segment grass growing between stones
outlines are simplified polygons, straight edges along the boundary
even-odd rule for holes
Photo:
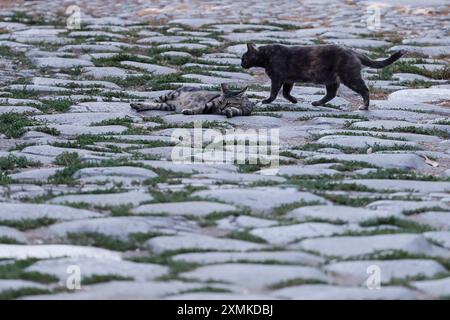
[[[264,239],[260,237],[253,235],[247,231],[234,231],[228,235],[228,238],[244,241],[258,243],[264,244],[268,242]]]
[[[12,113],[8,113],[0,114],[0,132],[7,136],[9,138],[18,138],[27,130],[24,128],[35,125],[36,123],[35,121],[22,114],[10,112]]]
[[[320,280],[314,279],[294,278],[296,279],[292,279],[283,281],[270,285],[269,288],[274,290],[283,288],[288,287],[304,285],[319,284],[326,284],[326,282]]]
[[[45,294],[49,294],[52,292],[49,290],[37,288],[22,288],[20,289],[15,289],[7,290],[0,292],[0,300],[11,300],[16,299],[23,296],[36,295]]]
[[[65,113],[69,111],[70,107],[70,106],[74,105],[74,101],[71,99],[48,99],[50,100],[46,100],[42,101],[42,105],[36,105],[36,107],[40,110],[45,113],[55,113],[53,112]]]
[[[0,220],[0,225],[2,225],[14,228],[23,231],[34,229],[41,227],[49,226],[49,225],[53,224],[58,221],[57,220],[52,218],[45,217],[34,219],[7,220]]]
[[[434,229],[426,225],[407,220],[395,217],[390,217],[388,218],[379,218],[365,221],[358,224],[362,227],[374,227],[382,225],[389,225],[394,226],[400,228],[400,230],[395,230],[395,232],[416,233],[421,233],[431,231]]]
[[[86,246],[93,246],[118,251],[126,251],[139,249],[143,247],[144,242],[151,238],[163,235],[160,233],[155,232],[143,233],[135,233],[129,234],[128,239],[123,239],[118,237],[106,235],[99,233],[91,232],[86,233],[69,233],[67,237],[71,244]]]
[[[46,284],[50,283],[54,283],[59,280],[54,276],[37,272],[33,272],[25,271],[26,268],[30,266],[38,260],[32,259],[28,259],[26,260],[17,260],[12,263],[0,264],[0,279],[19,279],[37,282]]]
[[[82,278],[81,284],[84,285],[89,285],[114,281],[131,281],[134,279],[130,277],[119,276],[121,275],[108,274],[110,275],[93,275],[86,277]]]
[[[19,157],[14,155],[9,155],[5,157],[0,157],[0,170],[3,171],[8,171],[13,170],[19,168],[23,168],[36,167],[42,165],[38,162],[29,160],[26,158],[22,156]]]

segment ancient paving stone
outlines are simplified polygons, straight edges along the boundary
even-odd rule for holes
[[[37,67],[42,68],[47,68],[45,67],[54,68],[71,68],[78,67],[95,66],[92,62],[80,59],[66,58],[61,58],[53,57],[51,58],[35,58],[34,61]]]
[[[236,230],[244,230],[250,228],[260,228],[272,226],[278,224],[277,221],[259,218],[254,217],[250,216],[242,215],[237,216],[233,215],[216,221],[217,227],[221,229]]]
[[[198,292],[196,293],[189,293],[179,294],[171,296],[166,296],[165,299],[172,300],[221,300],[221,301],[226,300],[272,300],[277,299],[270,295],[257,294],[237,293],[224,293]]]
[[[182,250],[202,250],[235,251],[241,251],[260,250],[266,247],[264,245],[240,240],[216,238],[197,234],[183,234],[185,235],[171,236],[165,236],[155,237],[147,241],[146,244],[153,252],[160,253],[167,251]]]
[[[195,192],[193,196],[198,196],[202,198],[213,199],[217,199],[226,202],[249,207],[253,210],[261,212],[267,212],[282,205],[301,201],[308,202],[327,202],[322,198],[307,192],[300,192],[293,188],[288,188],[284,189],[272,187],[257,187],[252,189],[238,188],[220,189]]]
[[[445,273],[446,269],[434,260],[410,259],[403,259],[401,260],[376,260],[354,261],[335,262],[324,267],[324,271],[330,276],[332,276],[335,282],[339,284],[350,285],[362,285],[367,279],[367,271],[370,266],[374,265],[380,268],[381,272],[381,283],[388,283],[394,279],[405,279],[409,277],[416,277],[421,276],[430,278],[441,273]]]
[[[285,181],[285,179],[281,177],[272,176],[257,174],[241,174],[237,175],[233,173],[209,173],[207,174],[201,174],[193,175],[192,178],[201,179],[210,179],[218,182],[227,183],[243,183],[247,184],[259,182],[278,182],[280,183]]]
[[[415,299],[418,295],[413,291],[403,287],[392,287],[384,286],[382,290],[369,290],[364,287],[350,287],[326,285],[304,285],[300,286],[296,286],[280,289],[273,292],[274,295],[280,298],[285,299],[308,300],[362,300],[360,299],[369,300],[380,300],[384,299],[389,300],[406,300]]]
[[[450,232],[446,231],[430,231],[432,232],[428,232],[424,233],[424,236],[428,239],[446,248],[450,248]]]
[[[373,153],[371,154],[335,154],[314,155],[308,158],[312,160],[319,159],[326,159],[340,161],[351,161],[366,162],[374,166],[385,168],[412,169],[420,169],[426,167],[426,165],[422,157],[415,154],[409,153]]]
[[[434,298],[439,297],[447,297],[450,293],[450,278],[445,278],[441,279],[411,282],[412,286],[434,297]]]
[[[144,263],[137,263],[129,261],[123,261],[107,260],[95,258],[79,257],[72,257],[68,258],[64,258],[48,260],[42,260],[35,263],[26,269],[26,271],[33,272],[37,272],[54,275],[63,281],[67,279],[67,268],[72,265],[78,265],[82,271],[82,279],[96,275],[113,275],[133,278],[134,280],[145,281],[153,280],[168,273],[168,267],[154,264]]]
[[[371,203],[367,205],[368,208],[392,212],[393,213],[413,213],[417,211],[430,210],[434,208],[442,208],[446,209],[448,208],[446,204],[442,202],[438,201],[419,201],[397,200],[382,200],[376,201]]]
[[[379,147],[384,147],[393,148],[398,147],[399,149],[402,147],[409,147],[420,148],[416,143],[412,142],[393,140],[374,138],[376,137],[358,136],[347,136],[331,135],[329,136],[325,136],[317,140],[317,143],[323,144],[336,145],[344,147],[357,148],[367,148],[376,146]]]
[[[339,171],[332,169],[319,168],[315,168],[293,165],[282,165],[278,167],[278,175],[287,176],[315,176],[330,175],[334,175],[339,173]]]
[[[78,209],[64,206],[48,204],[36,204],[14,203],[1,202],[0,205],[0,220],[8,221],[32,219],[49,218],[60,220],[70,220],[100,217],[101,215],[95,212],[83,209]]]
[[[15,279],[1,279],[0,282],[0,294],[10,290],[19,290],[27,288],[39,289],[44,290],[48,288],[46,286],[35,282],[23,280]]]
[[[251,262],[263,262],[276,261],[284,263],[301,264],[316,266],[325,261],[322,258],[306,253],[294,251],[266,251],[268,252],[261,251],[256,252],[247,252],[243,253],[239,252],[216,252],[194,253],[186,253],[173,256],[172,260],[203,264],[211,264],[233,262],[240,262],[244,261]]]
[[[116,252],[99,248],[67,245],[26,245],[4,244],[0,244],[0,259],[14,259],[18,260],[31,259],[49,259],[65,257],[86,257],[110,260],[120,260],[121,256]]]
[[[322,281],[326,280],[326,276],[320,271],[311,267],[295,266],[272,265],[250,264],[220,264],[209,266],[201,267],[189,272],[185,272],[180,275],[186,278],[190,278],[202,281],[225,281],[239,286],[245,288],[254,289],[267,287],[281,282],[299,278],[309,280],[317,280]]]
[[[84,76],[88,77],[92,77],[94,79],[100,79],[111,78],[109,77],[116,78],[125,79],[128,77],[139,76],[142,74],[130,72],[130,70],[114,67],[84,67],[82,70]]]
[[[141,299],[161,299],[170,294],[175,294],[179,292],[198,289],[205,286],[204,284],[198,283],[189,283],[178,281],[154,282],[113,281],[106,283],[88,286],[74,293],[61,293],[49,295],[40,295],[28,297],[28,299],[49,300],[47,299],[56,300],[96,300]]]
[[[373,254],[377,252],[398,250],[413,254],[436,255],[441,255],[449,256],[450,252],[434,246],[421,235],[413,234],[392,234],[388,235],[360,236],[348,236],[310,239],[303,240],[296,245],[291,246],[294,248],[298,248],[306,250],[311,250],[327,256],[350,257]]]
[[[153,74],[158,75],[175,73],[176,71],[175,69],[167,67],[152,64],[136,62],[134,61],[121,61],[121,65],[126,66],[127,66],[139,69],[144,70]]]
[[[26,238],[24,234],[16,229],[5,226],[0,226],[0,239],[5,239],[12,240],[19,243],[27,243]]]
[[[55,175],[58,171],[63,170],[60,168],[43,168],[39,169],[34,169],[21,172],[9,175],[13,180],[24,182],[46,182],[51,176]]]
[[[57,223],[50,226],[45,230],[45,234],[49,237],[65,237],[69,234],[82,234],[97,233],[126,240],[130,234],[142,233],[145,234],[174,234],[181,231],[188,232],[196,230],[196,223],[188,221],[180,217],[129,217],[123,216],[121,217],[112,217],[80,220],[69,222]]]
[[[450,190],[450,182],[424,181],[414,181],[413,185],[410,180],[399,180],[377,179],[354,179],[350,180],[344,180],[344,182],[350,182],[366,186],[373,189],[382,190],[409,190],[422,193],[441,192],[439,191],[445,192]]]
[[[413,221],[428,225],[435,228],[445,230],[450,230],[450,212],[429,211],[431,212],[426,212],[410,216],[410,217]]]
[[[325,223],[303,223],[301,224],[297,224],[285,226],[279,226],[263,228],[254,229],[250,231],[251,234],[264,239],[269,243],[279,245],[285,245],[304,238],[311,238],[325,236],[337,235],[349,231],[346,227]]]
[[[121,176],[133,178],[138,179],[145,179],[154,178],[158,175],[151,170],[137,167],[122,166],[120,167],[102,167],[84,168],[79,170],[74,173],[73,177],[76,179],[86,178],[98,176]]]
[[[49,201],[51,203],[63,204],[74,203],[86,203],[93,206],[98,206],[105,207],[112,206],[131,205],[136,206],[143,202],[153,200],[153,198],[150,194],[140,191],[132,191],[124,193],[98,194],[87,195],[89,194],[77,195],[67,195],[61,196],[54,198]]]
[[[134,209],[131,211],[135,214],[159,214],[180,215],[205,216],[215,213],[227,212],[231,212],[236,210],[235,206],[213,202],[201,201],[188,201],[184,202],[160,203],[142,205]]]
[[[317,206],[309,206],[297,208],[286,214],[286,217],[293,218],[299,221],[317,220],[335,222],[341,221],[351,223],[359,223],[365,221],[393,217],[399,214],[398,213],[385,210],[371,210],[363,208],[358,208],[346,206],[328,206],[321,205]]]

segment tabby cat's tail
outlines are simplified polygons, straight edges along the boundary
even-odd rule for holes
[[[399,59],[405,54],[407,53],[406,50],[400,50],[391,55],[390,57],[384,60],[373,60],[363,54],[357,53],[357,55],[359,59],[364,66],[366,66],[374,68],[382,68],[387,66],[393,63]]]

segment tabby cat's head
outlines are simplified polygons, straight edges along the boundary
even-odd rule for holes
[[[222,109],[229,107],[240,107],[244,98],[245,98],[245,93],[247,89],[247,87],[244,88],[239,90],[232,90],[228,88],[226,84],[221,84],[221,94],[219,100],[219,108]]]

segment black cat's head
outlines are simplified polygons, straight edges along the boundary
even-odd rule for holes
[[[247,51],[242,57],[241,64],[242,68],[246,69],[260,65],[260,61],[259,52],[254,43],[247,43]]]

